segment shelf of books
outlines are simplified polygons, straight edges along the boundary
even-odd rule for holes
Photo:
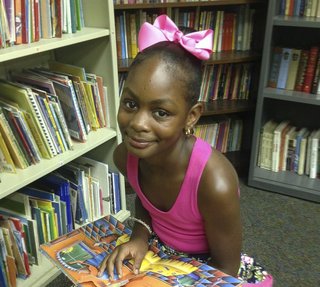
[[[28,184],[41,177],[53,171],[75,159],[98,146],[116,137],[116,133],[113,129],[105,128],[104,129],[100,129],[91,133],[90,134],[86,143],[82,143],[76,142],[73,143],[73,149],[67,151],[63,154],[58,155],[53,158],[49,159],[43,159],[37,164],[29,167],[23,170],[17,169],[16,173],[2,175],[1,180],[1,187],[0,198],[7,196]]]
[[[293,5],[290,9],[283,5],[283,1],[271,1],[269,4],[267,30],[265,40],[256,116],[253,141],[253,146],[250,165],[249,184],[264,189],[296,197],[319,202],[320,198],[319,185],[320,171],[319,162],[320,156],[319,147],[320,131],[319,124],[320,100],[320,45],[313,40],[320,36],[320,1],[307,1],[299,6],[297,1],[292,1]]]
[[[66,34],[59,38],[46,39],[42,39],[36,42],[29,43],[28,46],[22,45],[15,45],[9,49],[8,48],[0,49],[0,62],[7,61],[31,55],[64,47],[78,43],[81,43],[85,41],[89,41],[95,39],[108,36],[110,32],[108,29],[96,28],[87,27],[83,27],[81,30],[74,34]]]
[[[239,140],[243,140],[242,144],[249,149],[251,136],[248,131],[253,129],[249,119],[253,117],[261,57],[262,43],[266,17],[265,8],[266,1],[254,0],[239,0],[237,1],[198,1],[196,5],[193,1],[168,1],[164,3],[154,3],[154,1],[133,1],[129,4],[115,2],[115,14],[117,49],[120,93],[124,84],[128,69],[138,51],[136,38],[141,24],[146,21],[152,23],[158,15],[165,13],[180,27],[186,27],[192,30],[204,30],[209,28],[214,31],[213,52],[209,60],[203,62],[203,73],[201,89],[199,99],[204,105],[203,117],[211,118],[211,124],[204,127],[201,123],[196,129],[198,135],[210,141],[214,147],[218,147],[214,142],[225,142],[224,146],[217,148],[226,153],[233,153],[230,159],[235,160],[234,165],[239,166],[238,159],[245,160],[246,157],[234,156],[234,151],[239,156],[242,150],[241,144],[236,145],[231,143]],[[218,124],[221,115],[225,115],[224,120]],[[244,136],[237,133],[245,131]],[[220,139],[213,137],[218,134]],[[229,142],[230,148],[225,144]]]
[[[117,170],[112,160],[114,148],[121,142],[121,136],[115,120],[119,102],[118,80],[116,62],[116,47],[114,18],[112,1],[97,0],[87,1],[22,1],[21,12],[17,1],[2,1],[0,8],[1,21],[0,30],[0,241],[0,287],[43,287],[61,272],[39,252],[39,245],[55,239],[83,225],[112,213],[118,220],[124,220],[130,215],[127,210],[123,178]],[[17,18],[22,12],[22,18]],[[33,5],[23,6],[27,3]]]

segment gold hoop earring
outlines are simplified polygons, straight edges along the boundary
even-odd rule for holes
[[[186,136],[190,136],[194,134],[194,130],[191,126],[191,128],[185,128],[184,131]]]

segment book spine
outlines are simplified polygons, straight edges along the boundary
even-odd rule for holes
[[[72,99],[75,110],[77,116],[77,120],[79,125],[80,133],[80,140],[84,142],[85,141],[87,140],[86,131],[85,127],[81,114],[79,106],[75,92],[71,80],[68,80],[68,84],[70,88],[71,92]]]
[[[283,48],[282,51],[281,63],[280,64],[279,73],[277,83],[277,88],[281,89],[285,89],[288,76],[289,66],[292,50],[291,48]]]
[[[57,103],[52,103],[54,109],[61,126],[63,133],[65,139],[68,145],[68,149],[72,149],[73,147],[73,143],[70,136],[65,118],[64,117],[60,103],[61,102],[55,102]]]
[[[16,113],[15,116],[20,127],[20,128],[25,136],[25,137],[32,152],[33,157],[35,160],[35,162],[39,162],[40,160],[40,152],[34,138],[32,133],[31,132],[27,123],[24,118],[22,113]]]
[[[301,50],[296,49],[292,49],[291,57],[288,70],[288,76],[286,84],[286,89],[289,90],[293,90],[295,85],[298,68],[300,59]]]
[[[56,152],[56,154],[60,154],[62,151],[59,145],[58,140],[55,133],[54,127],[53,127],[49,117],[48,111],[45,105],[44,100],[44,99],[37,95],[35,95],[36,98],[38,102],[39,106],[41,110],[42,116],[44,120],[46,126],[48,130],[48,133],[53,144],[53,146]]]
[[[6,118],[11,129],[17,142],[20,149],[23,154],[25,159],[28,166],[32,164],[35,164],[32,154],[24,135],[23,134],[12,111],[8,109],[4,108],[3,110]]]
[[[58,135],[60,140],[59,139],[59,143],[61,147],[63,152],[67,150],[68,150],[68,146],[65,139],[64,134],[63,134],[61,126],[54,108],[53,106],[54,104],[50,102],[48,104],[49,109],[50,109],[53,120],[55,123]]]
[[[319,144],[319,138],[315,135],[311,140],[311,144],[310,163],[310,172],[309,177],[313,179],[315,179],[317,176],[318,169],[317,171],[318,163]]]
[[[300,61],[297,73],[295,85],[294,91],[301,91],[303,90],[303,86],[305,74],[307,64],[309,56],[309,51],[307,50],[302,50],[301,52]]]
[[[307,136],[304,136],[301,141],[300,146],[299,162],[298,165],[297,172],[299,175],[303,175],[305,171],[306,157],[307,138]]]
[[[302,91],[307,93],[311,93],[313,79],[316,68],[317,61],[319,53],[319,47],[317,46],[313,46],[315,47],[311,47],[307,64],[305,74],[303,86]]]
[[[28,93],[30,101],[34,111],[40,127],[40,131],[46,141],[48,148],[49,154],[50,152],[50,157],[57,155],[57,153],[51,138],[48,130],[44,121],[44,119],[41,113],[41,111],[34,94],[32,93],[33,94]]]

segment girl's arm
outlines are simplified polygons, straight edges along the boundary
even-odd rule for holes
[[[204,219],[206,232],[212,259],[210,263],[217,268],[232,276],[236,276],[239,270],[242,242],[242,228],[241,226],[238,177],[234,169],[228,160],[218,151],[214,150],[203,173],[200,183],[198,197],[198,203],[200,211]]]
[[[111,278],[109,279],[113,279],[114,269],[115,267],[117,271],[117,273],[121,278],[122,272],[123,260],[128,259],[133,259],[134,261],[133,269],[135,273],[138,273],[143,259],[148,250],[148,241],[151,234],[146,227],[142,224],[136,222],[133,229],[129,242],[124,243],[116,247],[110,255],[105,258],[100,266],[98,276],[101,276],[105,269]],[[126,149],[124,144],[120,144],[114,151],[114,162],[117,167],[121,173],[125,176],[126,175],[127,153]],[[149,216],[147,212],[143,207],[138,197],[137,196],[135,203],[135,207],[136,217],[144,222],[150,226],[151,221]]]

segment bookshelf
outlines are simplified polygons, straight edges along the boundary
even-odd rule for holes
[[[85,27],[76,33],[68,34],[63,34],[61,38],[41,39],[37,42],[12,46],[0,50],[0,77],[5,80],[11,72],[20,71],[24,68],[47,65],[48,61],[53,60],[82,67],[88,72],[101,76],[108,91],[108,100],[110,116],[110,126],[93,131],[88,134],[88,140],[84,143],[74,142],[74,148],[64,152],[50,159],[43,159],[38,163],[24,169],[18,169],[16,174],[1,173],[0,192],[0,200],[49,173],[83,155],[90,158],[106,163],[114,169],[112,158],[113,150],[121,140],[121,136],[117,126],[116,115],[119,99],[116,49],[114,15],[112,1],[92,0],[83,2],[83,8]],[[49,260],[40,254],[40,264],[31,266],[31,276],[25,280],[17,279],[17,287],[43,287],[61,273]],[[126,208],[124,181],[122,176],[120,181],[122,210],[115,215],[119,220],[123,220],[130,215]]]
[[[269,191],[316,202],[320,202],[320,183],[318,178],[310,178],[305,168],[304,174],[300,175],[293,171],[287,169],[282,171],[276,172],[266,169],[260,168],[257,163],[259,154],[259,140],[261,128],[268,120],[273,119],[277,122],[285,120],[289,120],[292,125],[298,128],[307,127],[310,131],[319,129],[320,96],[316,94],[297,91],[295,87],[293,90],[273,88],[270,88],[268,84],[270,70],[272,66],[273,47],[284,47],[309,50],[311,46],[317,46],[320,33],[320,18],[315,17],[297,16],[294,15],[290,16],[281,13],[280,0],[276,1],[269,1],[267,24],[264,42],[263,54],[255,120],[248,182],[251,186],[260,188]]]
[[[241,118],[243,122],[243,132],[241,142],[242,149],[235,151],[229,151],[225,153],[228,158],[234,165],[240,176],[247,176],[249,166],[248,159],[251,143],[258,79],[262,50],[261,44],[263,39],[266,15],[266,1],[262,0],[232,0],[230,1],[197,1],[197,5],[192,1],[172,1],[165,3],[122,4],[115,4],[114,8],[115,12],[117,33],[118,73],[126,73],[132,61],[132,57],[128,57],[124,56],[119,45],[126,41],[130,42],[130,36],[128,39],[120,38],[120,21],[118,17],[126,17],[131,14],[135,14],[137,32],[141,23],[140,18],[142,14],[147,15],[145,19],[153,24],[153,19],[158,15],[165,13],[179,26],[187,26],[179,22],[184,18],[191,28],[197,30],[200,26],[202,17],[210,17],[200,15],[212,15],[210,27],[215,31],[215,22],[218,16],[217,11],[224,11],[224,13],[236,14],[239,18],[239,10],[244,7],[254,10],[254,24],[252,24],[251,42],[247,48],[236,49],[235,47],[226,49],[219,49],[219,52],[214,52],[209,60],[204,63],[204,66],[231,65],[252,65],[251,77],[250,96],[244,100],[232,100],[228,99],[210,100],[204,100],[204,111],[199,123],[208,123],[228,118],[235,119]],[[214,31],[216,34],[221,32]],[[130,33],[133,35],[138,32]]]

